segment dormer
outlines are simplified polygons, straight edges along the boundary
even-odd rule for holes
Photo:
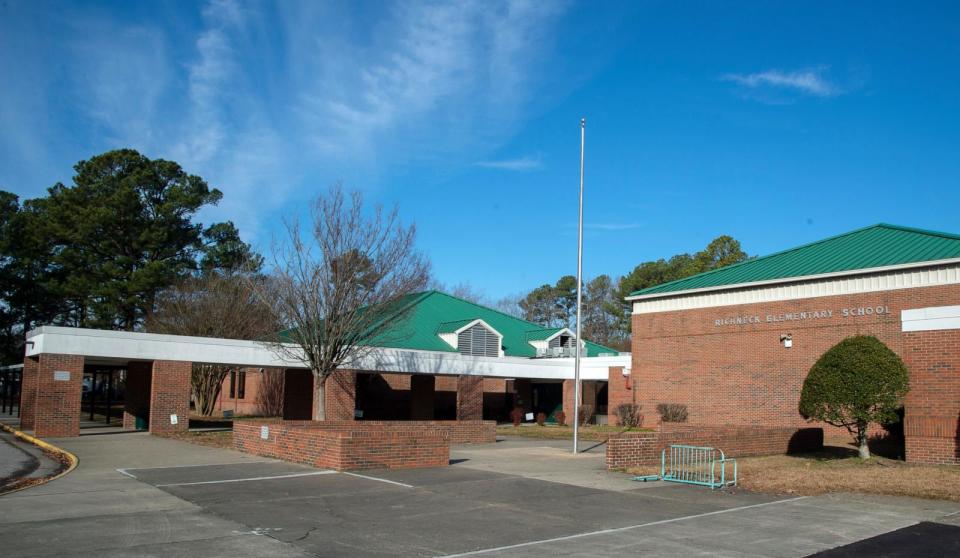
[[[491,326],[481,319],[468,319],[444,323],[440,324],[437,333],[440,338],[463,355],[497,357],[503,356],[502,341],[503,336]]]
[[[526,335],[527,340],[537,351],[537,356],[543,357],[554,356],[571,356],[575,353],[576,334],[568,328],[549,328],[545,329],[528,331]],[[585,346],[581,341],[581,349]]]

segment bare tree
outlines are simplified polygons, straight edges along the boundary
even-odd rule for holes
[[[191,277],[172,288],[162,292],[158,299],[156,311],[148,318],[146,326],[150,332],[215,338],[261,340],[274,336],[280,328],[270,305],[256,295],[257,285],[263,282],[263,278],[251,274],[235,273],[223,274],[212,272],[196,277]],[[237,367],[219,364],[193,363],[191,382],[197,412],[207,417],[212,414],[224,380],[228,373]]]
[[[284,371],[280,369],[264,369],[260,375],[259,384],[255,401],[257,414],[270,417],[281,416],[283,412],[284,380]]]
[[[373,342],[381,342],[398,320],[403,319],[405,296],[424,288],[429,278],[429,263],[415,248],[415,226],[405,227],[400,223],[396,209],[386,213],[377,205],[370,214],[365,211],[362,196],[358,191],[346,195],[340,185],[334,185],[326,195],[319,196],[311,207],[312,228],[307,239],[296,222],[287,223],[288,241],[274,250],[274,279],[263,293],[265,300],[274,301],[279,319],[288,329],[284,333],[287,343],[278,342],[270,345],[282,356],[300,361],[313,372],[315,391],[315,420],[325,420],[325,383],[333,372],[350,365],[369,351]]]

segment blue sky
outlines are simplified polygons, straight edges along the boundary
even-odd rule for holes
[[[103,2],[54,3],[5,0],[0,12],[0,186],[29,199],[57,181],[69,182],[74,162],[109,149],[131,146],[152,157],[172,158],[225,193],[222,204],[203,213],[203,221],[232,219],[259,249],[268,251],[282,217],[299,214],[309,199],[336,181],[365,192],[371,202],[399,204],[402,217],[418,225],[420,247],[431,257],[437,277],[447,284],[468,282],[491,298],[514,294],[575,271],[579,118],[587,117],[585,275],[623,274],[642,261],[699,249],[718,234],[732,234],[752,254],[767,253],[881,221],[960,233],[960,15],[956,3],[818,2],[466,2],[455,4],[408,2]]]

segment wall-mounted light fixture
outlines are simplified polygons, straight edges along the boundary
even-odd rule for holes
[[[791,348],[792,346],[792,334],[788,333],[789,334],[783,334],[780,336],[780,340],[785,348]]]

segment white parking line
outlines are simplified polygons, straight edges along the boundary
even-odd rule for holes
[[[381,478],[348,472],[344,472],[344,474],[352,476],[366,479],[396,485],[408,488],[414,488],[413,485],[403,483],[396,481]]]
[[[137,479],[138,478],[134,475],[128,472],[127,469],[117,468],[116,471],[128,477],[135,479]]]
[[[284,475],[268,476],[234,479],[177,483],[157,484],[156,487],[163,487],[184,486],[229,483],[279,479],[301,477],[333,474],[337,471],[329,470],[315,471],[316,472],[297,473]]]
[[[581,533],[565,536],[498,547],[441,556],[436,558],[454,558],[499,552],[532,546],[593,536],[620,532],[647,527],[661,525],[693,519],[729,513],[743,510],[768,506],[777,504],[793,502],[807,498],[807,496],[793,498],[757,504],[750,505],[687,516],[622,527]]]
[[[238,461],[222,463],[209,463],[186,465],[155,466],[153,467],[128,467],[121,470],[128,471],[132,470],[136,471],[145,470],[170,469],[200,467],[207,467],[231,465],[266,463],[282,463],[282,461],[276,460],[247,460],[243,461]],[[122,469],[116,469],[119,471]]]

